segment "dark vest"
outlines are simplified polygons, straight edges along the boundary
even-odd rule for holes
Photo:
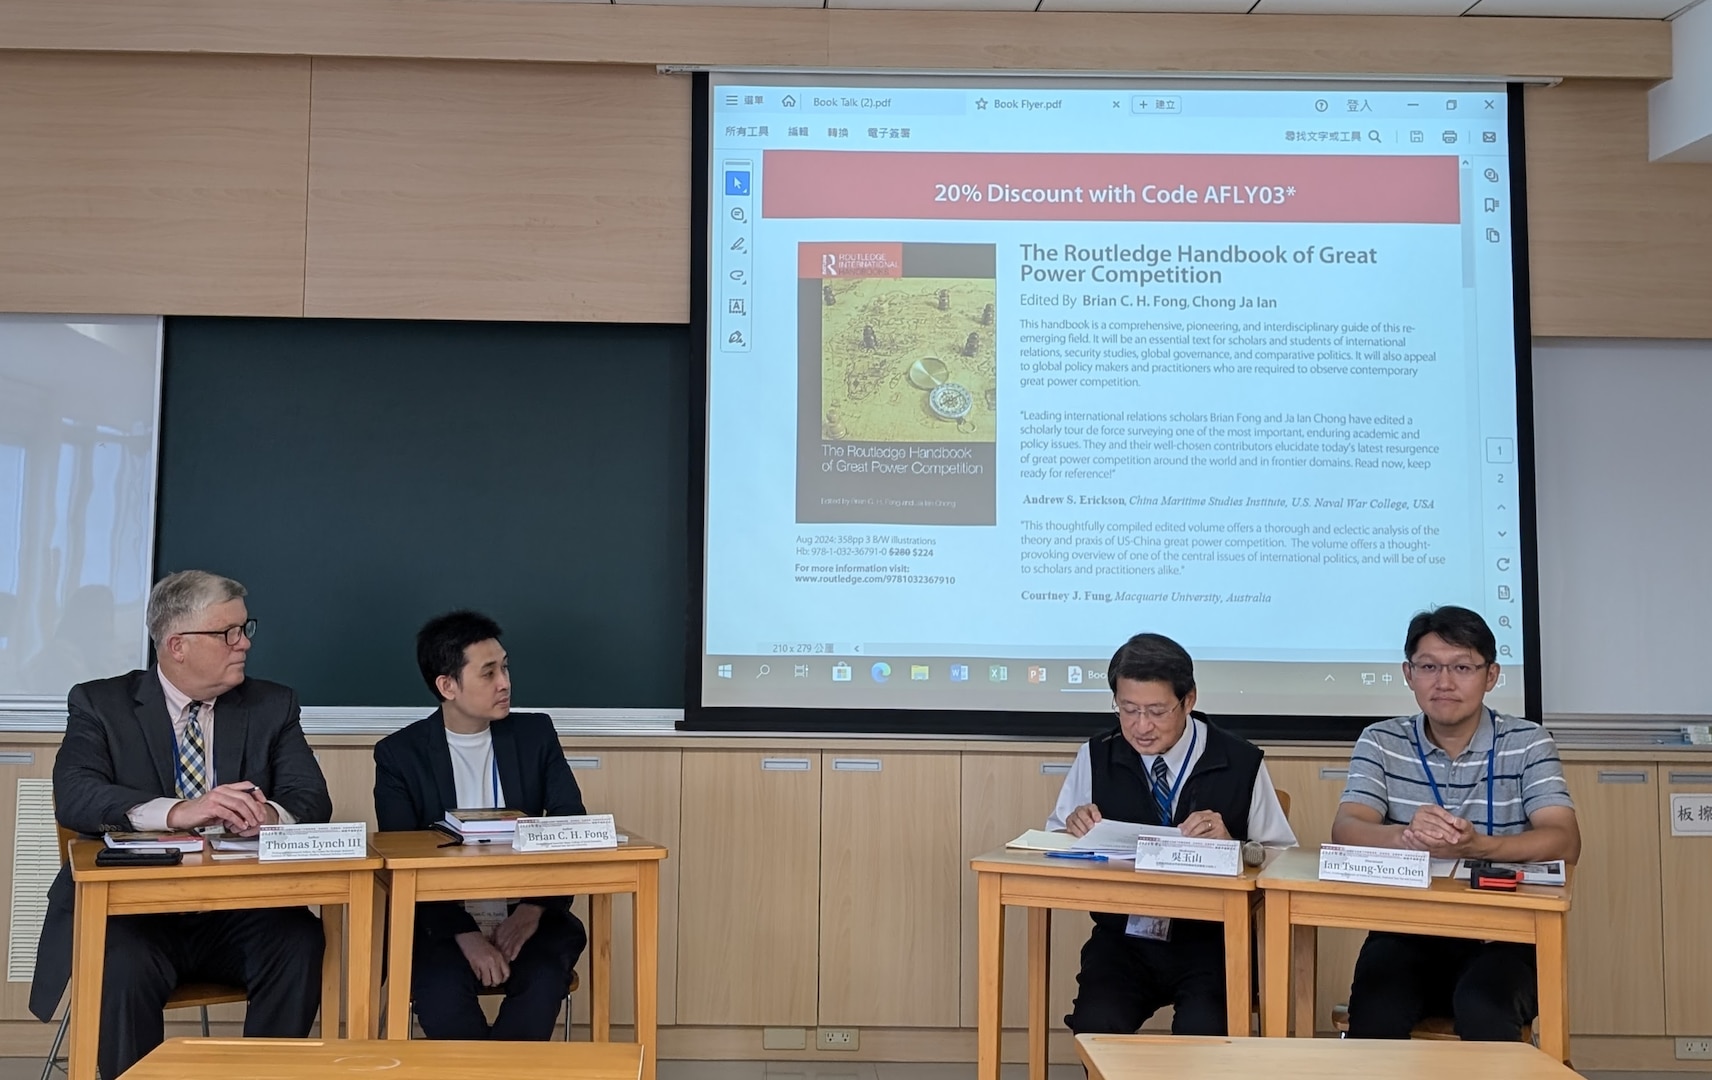
[[[1142,757],[1124,738],[1120,728],[1095,737],[1088,742],[1092,784],[1092,800],[1103,818],[1149,825],[1176,825],[1198,810],[1218,811],[1230,835],[1237,840],[1248,841],[1249,810],[1264,753],[1257,747],[1208,723],[1206,729],[1206,744],[1188,777],[1182,781],[1172,821],[1162,821]],[[1129,917],[1121,914],[1095,913],[1094,921],[1122,933]]]

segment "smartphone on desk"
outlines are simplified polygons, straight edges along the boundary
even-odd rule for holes
[[[103,868],[132,867],[159,867],[181,865],[184,852],[176,849],[152,851],[103,848],[95,856],[95,866]]]

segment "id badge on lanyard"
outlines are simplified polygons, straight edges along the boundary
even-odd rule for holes
[[[1493,730],[1492,743],[1489,747],[1486,764],[1486,807],[1485,830],[1488,836],[1494,835],[1494,805],[1496,730],[1497,713],[1489,707],[1488,711]],[[1410,732],[1421,765],[1435,803],[1442,809],[1448,810],[1438,784],[1432,773],[1419,734],[1419,727],[1413,727]]]

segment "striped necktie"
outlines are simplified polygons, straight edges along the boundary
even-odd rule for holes
[[[1161,825],[1170,825],[1172,817],[1171,796],[1168,767],[1162,755],[1156,758],[1151,770],[1152,781],[1151,785],[1154,798],[1160,814]]]
[[[199,721],[201,702],[191,702],[184,731],[178,747],[178,766],[176,778],[177,797],[181,799],[195,799],[206,793],[207,787],[205,752],[202,730]]]

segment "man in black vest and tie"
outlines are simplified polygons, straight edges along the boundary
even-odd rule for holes
[[[1120,726],[1081,746],[1046,828],[1081,836],[1102,819],[1152,825],[1176,825],[1185,836],[1256,841],[1269,846],[1293,846],[1296,842],[1257,747],[1215,727],[1193,712],[1196,696],[1192,659],[1178,643],[1161,635],[1143,633],[1132,638],[1115,653],[1107,673]],[[1074,1033],[1133,1033],[1163,1005],[1174,1005],[1174,1035],[1228,1035],[1222,925],[1213,923],[1094,912],[1094,929],[1082,952],[1077,996],[1066,1022]]]

